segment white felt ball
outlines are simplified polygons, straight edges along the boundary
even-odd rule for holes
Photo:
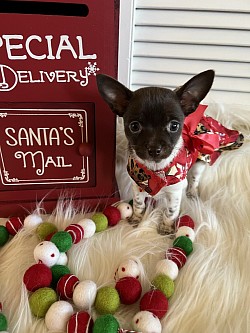
[[[127,219],[131,217],[133,213],[133,209],[131,205],[127,203],[124,202],[119,204],[118,205],[117,207],[121,214],[121,219]]]
[[[36,246],[34,250],[34,258],[37,263],[42,263],[49,267],[51,267],[56,264],[59,258],[60,254],[59,250],[58,249],[55,244],[49,241],[43,241]]]
[[[177,264],[173,261],[168,259],[164,259],[157,262],[156,267],[156,274],[162,274],[167,275],[170,279],[174,280],[177,278],[179,271]]]
[[[138,266],[137,262],[131,259],[130,259],[121,263],[118,268],[117,273],[117,277],[120,279],[124,277],[131,276],[129,277],[139,278],[140,274],[139,266]]]
[[[36,227],[42,223],[43,221],[41,217],[42,216],[40,216],[36,214],[30,214],[32,215],[28,215],[24,220],[24,227],[29,228],[31,229]]]
[[[83,310],[90,310],[91,306],[94,304],[96,296],[97,290],[97,286],[94,281],[89,280],[86,280],[79,282],[75,288],[73,294],[73,301],[75,305],[79,308]]]
[[[178,229],[176,233],[176,238],[181,236],[185,236],[189,238],[193,242],[195,238],[195,231],[191,228],[187,226],[182,226],[179,228]]]
[[[72,305],[68,302],[61,300],[52,304],[47,312],[45,316],[45,323],[49,331],[61,331],[65,332],[67,329],[67,325],[68,321],[73,314],[74,312]]]
[[[58,261],[55,263],[58,265],[65,265],[63,266],[67,265],[68,262],[68,258],[65,252],[61,252],[59,255]]]
[[[84,218],[77,223],[84,228],[84,234],[83,238],[88,238],[92,237],[95,233],[96,229],[96,225],[93,220],[86,218]]]
[[[157,317],[152,313],[148,311],[140,311],[133,317],[132,321],[133,329],[144,333],[160,333],[162,332],[162,328],[161,323],[158,317]]]

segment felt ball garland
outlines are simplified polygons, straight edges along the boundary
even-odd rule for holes
[[[152,282],[152,289],[143,295],[140,301],[140,311],[134,316],[132,321],[133,329],[145,333],[149,333],[153,332],[158,333],[162,333],[162,328],[160,320],[164,317],[168,309],[168,300],[174,292],[174,281],[178,275],[178,269],[182,268],[186,262],[187,256],[191,254],[193,248],[191,239],[189,238],[189,234],[185,234],[185,236],[182,235],[176,238],[173,243],[173,247],[168,249],[166,252],[166,258],[159,261],[156,265],[156,275]],[[185,215],[176,222],[176,235],[180,226],[190,227],[194,228],[194,222],[189,216]],[[193,233],[190,233],[193,240]]]
[[[187,215],[180,218],[176,224],[176,237],[171,248],[167,249],[165,257],[156,264],[156,274],[151,283],[151,289],[142,295],[142,287],[139,280],[140,272],[137,262],[131,259],[121,263],[115,274],[115,286],[106,286],[98,289],[94,281],[89,280],[81,281],[68,269],[66,252],[75,244],[79,243],[83,239],[91,238],[95,232],[100,232],[117,224],[122,217],[126,219],[133,213],[130,205],[126,203],[121,203],[117,207],[109,206],[101,213],[94,213],[91,219],[86,218],[77,223],[69,225],[64,231],[60,231],[51,223],[43,222],[40,217],[34,214],[30,215],[23,221],[19,218],[10,218],[5,225],[0,227],[0,246],[2,246],[23,227],[30,228],[36,228],[36,233],[41,242],[34,249],[35,264],[28,268],[23,277],[23,282],[30,294],[29,301],[31,312],[36,318],[45,318],[45,324],[50,331],[67,331],[67,333],[139,333],[162,332],[161,319],[166,315],[168,308],[168,301],[174,292],[174,281],[177,277],[180,269],[185,265],[187,258],[193,251],[194,231],[194,221]],[[133,330],[128,330],[121,328],[117,320],[113,315],[121,304],[129,305],[139,301],[140,311],[134,315],[132,322]],[[0,332],[7,330],[7,319],[2,315],[0,306]],[[94,322],[88,312],[93,305],[100,315]],[[78,312],[74,313],[74,307],[79,308]]]

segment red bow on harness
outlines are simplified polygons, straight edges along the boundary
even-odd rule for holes
[[[212,154],[215,150],[219,148],[219,138],[218,134],[209,133],[203,133],[195,134],[196,129],[202,118],[207,107],[206,105],[199,105],[195,112],[186,117],[184,124],[183,129],[182,135],[185,143],[186,148],[191,152],[195,152],[195,151],[199,152],[203,154]]]

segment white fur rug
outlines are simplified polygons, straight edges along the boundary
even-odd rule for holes
[[[196,222],[196,237],[193,251],[175,282],[175,292],[170,301],[169,311],[162,321],[163,333],[250,333],[250,327],[250,170],[250,110],[239,107],[224,109],[215,105],[209,107],[209,111],[226,126],[235,128],[245,133],[245,143],[239,150],[224,153],[213,167],[208,167],[200,185],[200,200],[191,201],[183,197],[182,214],[189,214]],[[124,221],[112,228],[76,245],[68,252],[70,269],[80,280],[91,279],[100,287],[106,285],[114,285],[114,273],[122,260],[135,257],[141,264],[143,292],[149,290],[150,282],[154,276],[155,265],[159,259],[163,259],[166,250],[173,242],[167,237],[158,235],[156,231],[158,212],[148,210],[141,225],[136,230]],[[33,249],[39,242],[34,232],[24,229],[0,250],[0,299],[9,323],[9,333],[48,333],[43,319],[37,320],[30,315],[26,289],[22,283],[23,274],[30,265],[34,263]],[[54,214],[50,216],[44,216],[44,220],[53,222],[62,230],[70,223],[78,221],[87,214],[77,212],[72,205],[60,202]],[[122,199],[131,199],[130,182],[124,170],[125,156],[125,142],[120,131],[118,134],[117,176]],[[130,322],[133,316],[138,310],[138,304],[130,306],[122,306],[115,315],[119,321],[121,326],[127,329],[132,329]],[[5,219],[0,220],[4,225]],[[93,317],[97,316],[93,310]]]

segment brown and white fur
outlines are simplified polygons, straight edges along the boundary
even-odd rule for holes
[[[101,95],[116,115],[123,117],[125,134],[128,140],[128,147],[131,156],[151,170],[160,170],[167,166],[174,158],[177,155],[183,144],[182,135],[182,130],[185,117],[195,111],[201,101],[208,93],[212,85],[214,77],[214,70],[208,70],[197,75],[192,78],[182,86],[173,91],[169,89],[156,87],[148,87],[139,89],[133,92],[116,80],[108,76],[101,74],[97,75],[97,83],[98,89]],[[187,196],[193,197],[197,196],[197,190],[200,178],[205,167],[205,163],[200,161],[194,164],[189,173],[187,179],[176,184],[164,187],[156,194],[154,198],[159,204],[162,209],[163,215],[160,223],[157,231],[161,234],[171,233],[173,223],[179,215],[183,189],[187,188]],[[130,222],[135,224],[139,223],[143,215],[145,208],[145,198],[148,194],[140,190],[135,182],[133,185],[133,215]]]

